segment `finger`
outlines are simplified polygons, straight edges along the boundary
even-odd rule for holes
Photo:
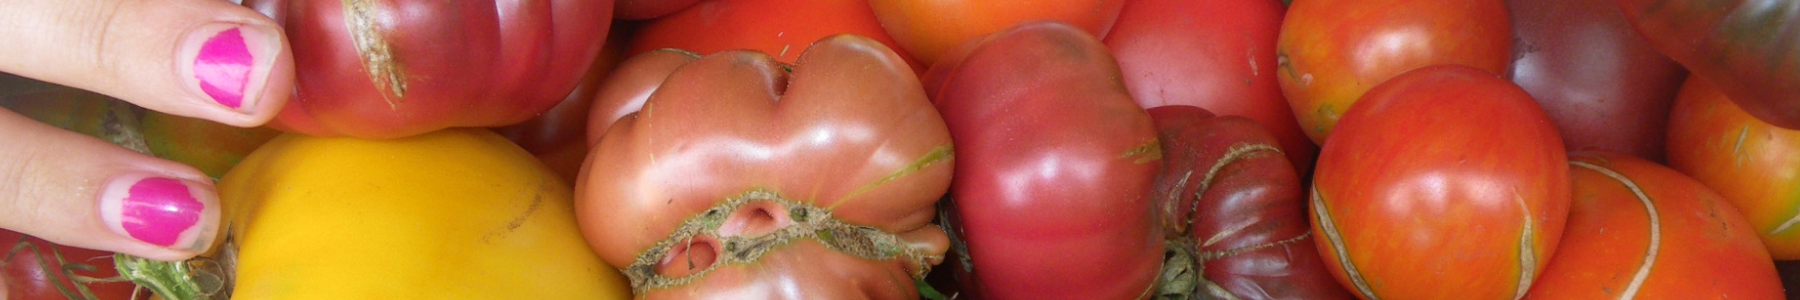
[[[57,244],[125,253],[157,260],[180,260],[189,258],[206,250],[218,233],[220,210],[215,190],[207,176],[192,167],[131,151],[97,139],[48,126],[7,110],[0,109],[0,141],[10,141],[0,144],[0,227],[39,237]]]
[[[89,90],[119,98],[152,110],[246,127],[266,123],[285,102],[293,86],[292,59],[280,28],[270,19],[250,9],[224,1],[202,0],[139,1],[133,0],[0,0],[0,35],[8,40],[0,45],[0,71]]]

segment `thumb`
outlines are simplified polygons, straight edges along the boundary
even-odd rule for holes
[[[206,0],[131,1],[125,0],[0,0],[0,34],[10,41],[0,44],[0,71],[97,92],[125,100],[152,110],[245,127],[260,125],[272,118],[292,91],[293,82],[292,59],[283,33],[271,19],[250,9],[224,1]]]

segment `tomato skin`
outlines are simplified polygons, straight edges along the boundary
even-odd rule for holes
[[[883,28],[911,55],[927,65],[935,64],[958,46],[1025,21],[1039,19],[1060,20],[1074,25],[1097,37],[1105,37],[1119,16],[1125,0],[1070,0],[1064,1],[974,0],[924,1],[906,0],[868,0]]]
[[[1167,105],[1192,105],[1223,115],[1241,115],[1255,120],[1276,134],[1288,159],[1301,174],[1309,174],[1318,149],[1301,129],[1276,80],[1277,61],[1274,48],[1286,7],[1277,0],[1215,0],[1211,1],[1133,0],[1126,2],[1118,21],[1104,40],[1118,60],[1126,84],[1136,102],[1147,109]]]
[[[1163,199],[1161,205],[1164,234],[1175,244],[1195,252],[1203,271],[1194,292],[1226,299],[1352,299],[1351,295],[1334,281],[1317,252],[1306,216],[1301,179],[1280,152],[1274,135],[1257,122],[1240,116],[1213,117],[1207,110],[1192,106],[1172,105],[1147,109],[1157,127],[1164,154],[1164,166],[1156,181],[1154,199]],[[1164,277],[1164,286],[1173,285]],[[1229,293],[1229,297],[1215,293]]]
[[[1161,163],[1155,128],[1147,113],[1132,101],[1119,78],[1118,66],[1099,40],[1077,27],[1052,20],[1021,23],[965,45],[947,55],[926,75],[926,88],[949,127],[959,155],[952,192],[957,223],[969,253],[973,272],[965,272],[963,291],[989,299],[1130,299],[1148,295],[1161,261],[1163,244],[1150,189]]]
[[[593,250],[613,266],[628,273],[640,298],[777,299],[919,299],[914,280],[941,261],[950,244],[943,230],[931,223],[935,203],[948,188],[955,160],[949,133],[911,71],[899,55],[874,40],[851,35],[837,35],[815,42],[791,67],[757,51],[726,51],[697,58],[686,52],[658,50],[627,60],[615,76],[634,76],[631,69],[648,62],[660,76],[632,77],[630,81],[654,85],[625,84],[625,95],[647,91],[641,104],[616,106],[597,101],[596,108],[638,107],[608,125],[588,157],[577,193],[576,215]],[[889,236],[903,244],[871,247],[901,253],[891,257],[868,257],[826,246],[850,239],[845,236],[820,234],[811,238],[787,238],[796,227],[804,233],[822,219],[862,226],[864,236]],[[733,249],[734,242],[771,237],[782,242],[749,245],[756,255]],[[602,95],[613,93],[611,84],[603,86]]]
[[[586,246],[572,211],[572,189],[527,152],[487,129],[457,128],[404,138],[377,140],[318,137],[289,133],[276,138],[250,155],[218,183],[225,224],[237,251],[231,296],[240,299],[626,299],[631,297],[625,278],[610,268]]]
[[[613,73],[602,80],[591,105],[586,131],[585,140],[590,148],[599,143],[614,123],[626,116],[641,110],[648,98],[664,84],[666,78],[678,68],[699,59],[700,55],[680,49],[659,49],[636,55],[622,62]]]
[[[1556,249],[1568,212],[1570,192],[1566,154],[1552,123],[1525,91],[1490,72],[1462,65],[1436,65],[1403,73],[1376,87],[1346,113],[1339,131],[1324,145],[1313,182],[1312,217],[1320,251],[1337,280],[1363,298],[1419,299],[1514,299],[1521,294]]]
[[[1510,78],[1533,96],[1556,123],[1567,148],[1572,151],[1591,148],[1622,152],[1655,161],[1662,161],[1669,110],[1686,72],[1678,64],[1650,48],[1644,38],[1631,28],[1612,0],[1508,0],[1518,44]]]
[[[25,300],[71,300],[58,287],[76,293],[74,284],[67,275],[71,274],[100,279],[118,277],[117,271],[113,266],[113,253],[54,244],[45,240],[0,228],[0,257],[8,258],[0,262],[0,299]],[[132,299],[137,285],[127,282],[103,282],[86,284],[86,288],[93,293],[94,299],[109,300]],[[84,264],[93,268],[88,270],[69,269],[67,274],[61,273],[68,264]],[[30,243],[27,247],[19,248],[19,243]],[[57,263],[58,254],[64,263]]]
[[[594,60],[608,31],[613,5],[610,0],[586,1],[441,1],[419,0],[381,1],[323,1],[247,0],[244,4],[270,16],[283,25],[296,66],[295,93],[270,126],[281,130],[319,136],[350,136],[362,138],[391,138],[408,136],[451,127],[491,127],[519,123],[551,108],[577,85]],[[365,63],[364,55],[379,56],[380,51],[360,51],[352,32],[366,32],[374,35],[365,46],[385,43],[391,51],[391,63],[380,63],[378,58]],[[358,14],[346,12],[353,3],[366,4],[373,28],[355,28],[345,18],[356,19]]]
[[[1668,141],[1668,158],[1670,166],[1711,187],[1742,212],[1773,258],[1779,260],[1800,259],[1800,231],[1787,224],[1800,215],[1800,180],[1800,139],[1800,131],[1778,127],[1748,114],[1708,81],[1695,75],[1689,78],[1683,86],[1671,113]]]
[[[1292,3],[1283,22],[1276,47],[1279,63],[1277,80],[1303,130],[1316,143],[1323,145],[1343,114],[1369,89],[1402,72],[1434,64],[1461,64],[1475,67],[1497,74],[1505,74],[1512,58],[1513,34],[1507,7],[1503,0],[1458,0],[1436,1],[1374,0],[1300,0]]]
[[[1782,299],[1783,289],[1774,265],[1750,226],[1736,209],[1708,187],[1674,170],[1640,158],[1612,152],[1578,152],[1570,155],[1574,196],[1563,242],[1526,299],[1590,299],[1652,297],[1678,299]]]
[[[1784,0],[1711,0],[1705,1],[1683,0],[1616,0],[1618,6],[1635,29],[1644,36],[1652,47],[1686,67],[1693,75],[1707,80],[1750,114],[1766,122],[1783,128],[1800,129],[1800,101],[1794,95],[1800,95],[1800,55],[1800,39],[1792,38],[1800,35],[1800,2]]]
[[[615,18],[626,20],[639,20],[652,19],[674,13],[692,5],[701,0],[615,0]]]
[[[523,122],[494,130],[533,154],[568,182],[575,182],[590,145],[585,141],[589,120],[589,115],[600,86],[616,66],[624,59],[623,52],[625,38],[635,29],[628,23],[613,25],[604,45],[592,66],[576,88],[555,106],[541,114]]]
[[[813,42],[834,34],[853,34],[873,39],[892,49],[899,49],[898,45],[881,26],[866,0],[707,0],[695,4],[681,11],[647,22],[630,43],[627,54],[635,55],[657,49],[674,48],[695,52],[702,55],[728,50],[747,49],[766,53],[785,63],[794,63],[801,53]],[[917,62],[904,52],[896,52],[917,72],[923,72],[924,65]]]

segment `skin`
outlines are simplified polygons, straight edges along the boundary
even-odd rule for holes
[[[671,51],[669,56],[640,56],[624,63],[623,69],[660,57],[689,61],[667,73],[641,106],[609,126],[590,154],[577,189],[576,214],[594,251],[614,267],[635,273],[634,286],[641,298],[778,299],[918,299],[912,280],[940,261],[950,244],[943,230],[931,224],[937,199],[947,191],[954,163],[949,133],[903,59],[880,43],[852,35],[836,35],[813,44],[791,67],[768,55],[749,51],[728,51],[697,58]],[[822,246],[825,239],[799,238],[758,249],[764,254],[741,262],[721,263],[732,251],[720,241],[776,236],[776,232],[809,223],[787,209],[817,209],[834,221],[874,230],[871,235],[893,236],[901,245],[881,249],[905,253],[893,258],[873,259]],[[676,238],[677,230],[714,208],[753,191],[775,196],[786,202],[756,202],[758,206],[736,206],[714,227],[693,238]],[[683,278],[690,280],[656,288],[646,283]],[[644,260],[646,270],[630,268]],[[663,250],[661,257],[644,254]],[[596,107],[619,107],[601,102]],[[644,74],[623,70],[617,74]]]
[[[892,35],[905,51],[927,65],[935,64],[958,46],[1021,22],[1038,19],[1058,20],[1073,24],[1098,37],[1106,36],[1117,19],[1124,4],[1125,0],[1089,0],[1052,2],[1014,1],[972,1],[966,0],[948,1],[870,0],[869,4],[874,10],[883,27]]]
[[[1555,122],[1568,150],[1600,149],[1626,153],[1654,161],[1662,161],[1669,111],[1686,71],[1673,61],[1651,48],[1644,38],[1631,28],[1612,0],[1508,0],[1513,16],[1513,27],[1518,37],[1510,79],[1533,95]]]
[[[1362,298],[1409,299],[1516,299],[1541,271],[1557,248],[1568,212],[1570,193],[1566,155],[1553,125],[1527,93],[1497,75],[1465,65],[1437,65],[1403,73],[1374,89],[1346,115],[1338,133],[1324,145],[1311,191],[1312,226],[1321,252],[1337,280]]]
[[[1771,258],[1758,241],[1754,230],[1737,210],[1710,188],[1674,170],[1640,158],[1612,152],[1578,152],[1570,156],[1574,196],[1567,230],[1556,254],[1526,298],[1545,299],[1665,298],[1670,299],[1783,299],[1783,288]]]
[[[1800,170],[1800,153],[1793,149],[1800,146],[1800,132],[1775,126],[1750,115],[1702,78],[1692,77],[1684,85],[1671,114],[1668,142],[1669,165],[1716,190],[1729,202],[1739,208],[1774,258],[1780,260],[1800,259],[1800,231],[1789,225],[1800,213],[1800,204],[1792,200],[1800,196],[1800,175],[1793,170]]]
[[[1793,97],[1800,92],[1800,56],[1793,55],[1800,51],[1800,41],[1791,37],[1800,34],[1800,2],[1776,0],[1717,0],[1695,1],[1615,0],[1617,6],[1636,30],[1643,33],[1649,45],[1692,71],[1694,76],[1706,79],[1751,115],[1776,126],[1800,130],[1800,102]]]

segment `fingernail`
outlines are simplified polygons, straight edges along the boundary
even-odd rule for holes
[[[101,195],[100,203],[101,217],[108,227],[118,234],[162,247],[200,253],[210,246],[211,240],[217,232],[219,216],[218,201],[212,190],[206,185],[184,180],[157,176],[135,175],[124,175],[110,182]]]
[[[183,53],[189,53],[190,59],[184,61],[188,67],[185,76],[190,79],[190,88],[197,90],[200,95],[234,111],[247,112],[254,108],[255,101],[259,99],[262,87],[267,79],[279,41],[266,30],[253,26],[238,24],[220,23],[201,26],[190,34]]]

